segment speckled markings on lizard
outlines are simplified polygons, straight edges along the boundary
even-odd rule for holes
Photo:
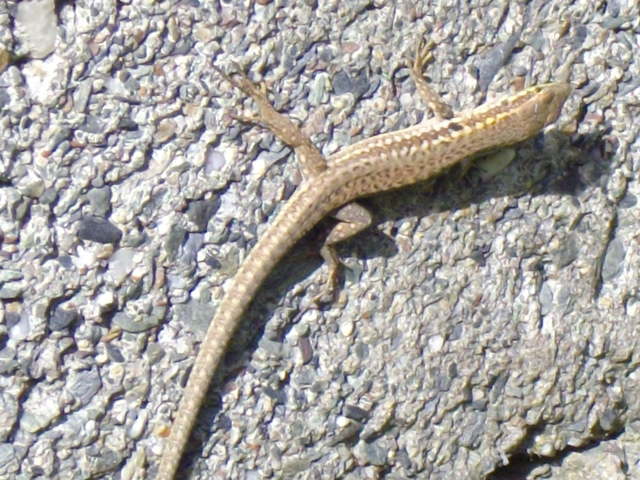
[[[419,93],[436,115],[435,120],[394,132],[382,134],[355,143],[326,158],[319,151],[294,123],[274,110],[263,91],[241,74],[229,77],[218,71],[234,85],[256,101],[260,114],[251,120],[266,126],[297,153],[304,179],[241,265],[219,305],[201,345],[162,454],[156,480],[170,480],[174,478],[204,396],[243,313],[266,276],[289,249],[322,218],[330,213],[339,221],[328,234],[321,252],[329,266],[329,285],[333,284],[338,263],[332,245],[364,229],[370,222],[370,216],[366,210],[352,201],[356,198],[418,182],[432,177],[465,158],[481,152],[513,144],[530,138],[557,119],[571,88],[567,83],[550,83],[534,86],[502,99],[453,116],[449,107],[441,101],[428,86],[421,73],[428,56],[428,47],[419,48],[411,72]]]

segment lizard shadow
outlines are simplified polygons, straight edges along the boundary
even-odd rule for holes
[[[396,222],[411,217],[422,218],[448,211],[455,211],[499,197],[512,197],[516,199],[526,194],[533,195],[562,194],[574,197],[589,185],[598,183],[609,171],[606,156],[606,147],[602,132],[573,138],[554,130],[519,145],[520,155],[503,170],[488,180],[474,169],[464,176],[445,173],[428,186],[426,182],[374,195],[358,202],[368,207],[373,214],[372,226],[337,246],[340,259],[352,256],[362,260],[380,257],[390,258],[398,253],[396,241],[376,228],[382,222]],[[322,264],[319,250],[328,228],[324,220],[300,241],[267,277],[245,314],[209,389],[209,394],[200,411],[190,447],[184,456],[182,465],[189,471],[207,442],[208,437],[215,429],[230,430],[232,421],[221,413],[220,390],[235,388],[234,382],[250,365],[250,359],[265,335],[265,329],[282,300],[294,287],[315,274]],[[259,373],[264,380],[255,395],[266,394],[280,404],[286,404],[286,395],[283,390],[273,386],[285,383],[272,370]],[[277,322],[275,329],[270,332],[272,343],[282,342],[296,322],[300,309],[291,307]],[[483,245],[477,245],[479,256],[484,254]],[[341,283],[345,277],[341,272]],[[315,362],[313,355],[310,362]]]
[[[380,257],[389,258],[399,253],[396,240],[375,227],[383,222],[397,222],[412,217],[421,219],[446,212],[453,212],[500,197],[513,198],[513,209],[517,209],[517,200],[524,195],[533,196],[555,194],[575,196],[590,185],[598,183],[609,174],[609,166],[606,159],[608,146],[603,138],[605,132],[577,136],[573,140],[567,135],[554,130],[518,145],[518,155],[505,169],[488,179],[473,166],[466,175],[461,175],[457,166],[446,171],[432,182],[428,181],[375,195],[359,201],[373,213],[373,225],[338,246],[339,258],[354,256],[362,260]],[[390,234],[394,235],[397,229],[393,226]],[[477,248],[481,253],[483,249],[480,244]],[[434,248],[443,248],[434,243]]]

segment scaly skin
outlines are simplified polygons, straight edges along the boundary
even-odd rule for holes
[[[204,396],[242,315],[265,278],[280,259],[302,236],[326,215],[356,198],[412,184],[435,176],[463,159],[485,151],[517,143],[532,137],[557,119],[571,88],[567,83],[551,83],[532,87],[498,101],[484,105],[449,119],[429,122],[395,132],[378,135],[347,147],[325,160],[296,126],[269,105],[264,94],[244,77],[233,82],[257,101],[262,115],[258,118],[303,156],[302,162],[308,176],[276,217],[240,267],[218,307],[196,359],[162,455],[157,480],[173,480]],[[347,235],[336,234],[329,243],[334,243]],[[346,229],[351,233],[359,228]]]

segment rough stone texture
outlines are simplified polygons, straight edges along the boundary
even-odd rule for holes
[[[575,87],[558,125],[530,142],[480,161],[463,176],[456,170],[437,181],[368,199],[376,225],[341,248],[345,282],[335,303],[320,311],[311,305],[323,279],[313,236],[302,242],[269,278],[245,320],[197,422],[188,478],[427,478],[431,479],[640,478],[638,356],[640,260],[638,193],[640,60],[638,53],[640,10],[634,0],[501,2],[329,1],[122,2],[86,0],[58,3],[56,49],[44,59],[3,57],[7,62],[0,79],[0,478],[152,478],[161,451],[163,430],[175,407],[209,318],[237,266],[299,181],[294,157],[270,133],[232,118],[253,105],[221,79],[211,67],[248,69],[252,78],[265,81],[277,107],[297,118],[326,154],[361,138],[418,123],[425,113],[404,66],[420,37],[436,41],[435,58],[426,70],[437,90],[457,110],[525,85],[567,78]],[[26,52],[12,28],[18,1],[0,4],[0,52]]]

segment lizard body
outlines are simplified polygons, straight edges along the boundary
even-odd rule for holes
[[[440,112],[440,118],[398,131],[379,135],[354,143],[325,159],[296,125],[273,109],[266,98],[266,94],[244,77],[236,80],[226,77],[256,101],[260,110],[259,122],[263,123],[298,153],[305,178],[251,251],[238,270],[218,307],[194,364],[161,459],[157,480],[173,480],[204,396],[242,315],[266,276],[290,248],[322,218],[342,207],[337,213],[338,223],[328,236],[322,252],[330,267],[330,274],[334,274],[336,261],[330,246],[367,226],[368,218],[361,208],[350,202],[356,198],[418,182],[436,176],[445,169],[469,156],[526,140],[557,119],[570,90],[567,83],[550,83],[532,87],[498,101],[486,104],[453,117],[416,74],[424,61],[423,57],[416,59],[412,72],[420,93],[436,113]]]

